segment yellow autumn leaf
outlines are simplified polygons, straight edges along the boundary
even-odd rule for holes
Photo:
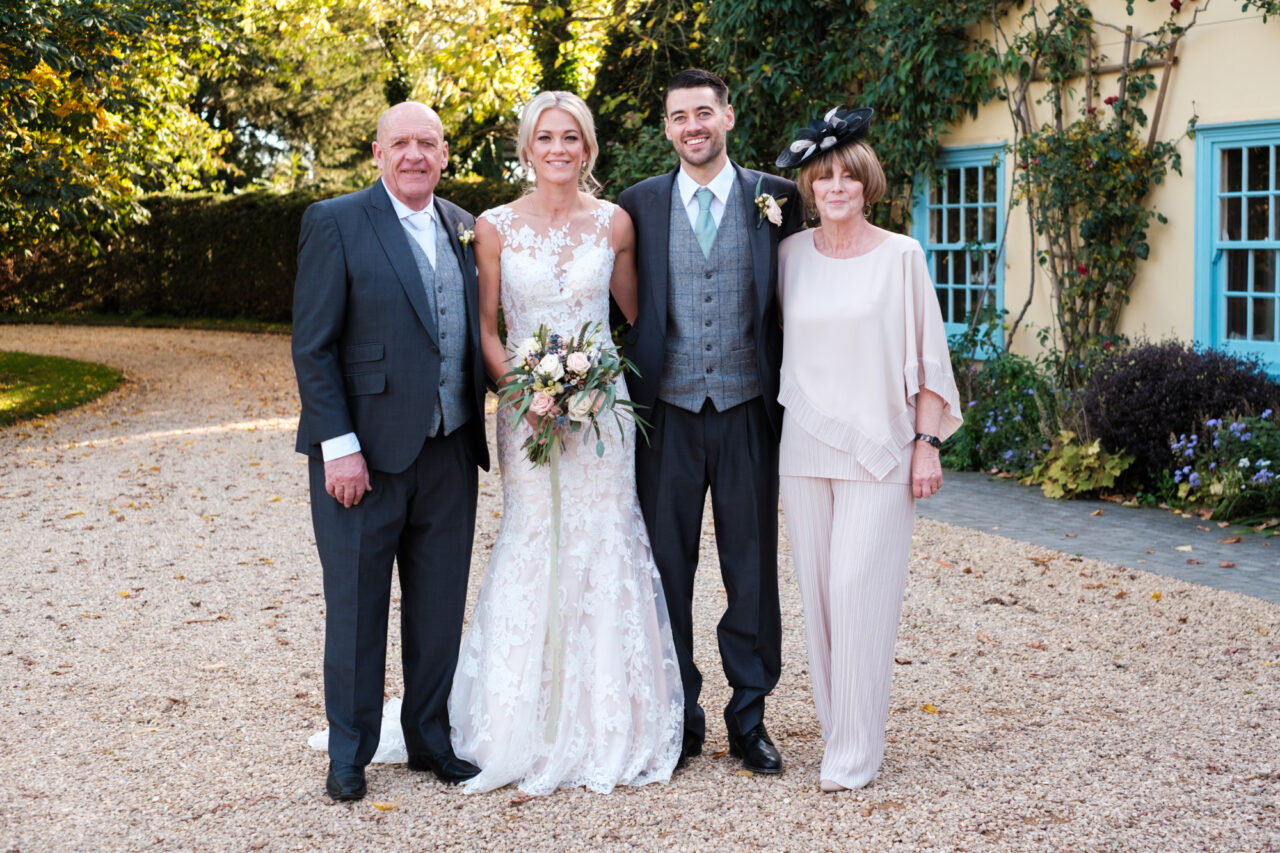
[[[735,775],[750,778],[755,775],[753,771],[744,768],[737,770]]]
[[[275,496],[267,501],[272,503],[281,501],[283,499],[279,496]]]
[[[83,515],[85,511],[81,510],[77,510],[71,512],[64,515],[64,518],[71,518],[77,516]]]
[[[1158,602],[1162,599],[1162,594],[1160,591],[1156,591],[1151,594],[1151,600]]]
[[[375,801],[371,803],[376,810],[383,811],[388,811],[396,809],[398,806],[398,801],[394,802],[381,802]]]
[[[122,598],[126,598],[131,597],[131,592],[128,590],[121,590],[117,595]]]
[[[1175,550],[1185,552],[1191,552],[1193,549],[1193,547],[1189,545],[1182,545],[1178,546],[1175,546]]]
[[[925,703],[920,706],[920,710],[927,714],[935,715],[939,713],[939,711],[937,707],[930,703]]]

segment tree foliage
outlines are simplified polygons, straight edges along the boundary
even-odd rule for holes
[[[107,232],[146,214],[137,201],[142,192],[195,186],[217,163],[217,149],[223,136],[182,106],[194,91],[196,71],[222,56],[227,44],[227,6],[220,0],[10,0],[0,10],[0,252],[7,256],[29,250],[44,239],[75,239],[93,249],[92,232]]]

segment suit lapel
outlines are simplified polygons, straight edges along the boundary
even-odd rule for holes
[[[769,298],[772,279],[770,272],[772,255],[771,234],[769,227],[755,227],[758,215],[755,205],[756,184],[751,173],[734,163],[738,184],[748,228],[749,243],[752,255],[757,314],[762,317]]]
[[[675,191],[678,166],[669,174],[669,180],[656,182],[650,201],[640,212],[649,222],[644,232],[648,244],[645,251],[650,265],[649,290],[664,338],[667,330],[669,271],[670,225],[673,195]]]
[[[427,302],[421,273],[408,242],[409,238],[395,213],[385,188],[380,181],[371,189],[366,209],[376,236],[410,303],[432,341],[438,344],[436,324]]]

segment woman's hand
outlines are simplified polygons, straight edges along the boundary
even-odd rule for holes
[[[915,441],[911,464],[912,494],[917,499],[930,497],[940,489],[943,481],[939,450],[926,442]]]

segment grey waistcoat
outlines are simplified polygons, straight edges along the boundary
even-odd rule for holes
[[[760,395],[754,324],[753,266],[749,243],[748,221],[743,212],[739,187],[734,182],[709,257],[704,258],[677,190],[672,192],[668,270],[668,326],[658,399],[696,413],[708,398],[720,412]]]
[[[436,221],[436,269],[432,268],[425,252],[412,237],[407,237],[423,280],[428,306],[435,319],[440,351],[440,375],[436,413],[428,434],[436,437],[443,426],[443,434],[448,435],[468,420],[471,414],[468,402],[472,379],[466,356],[468,351],[468,330],[465,313],[464,281],[455,255],[443,225]]]

